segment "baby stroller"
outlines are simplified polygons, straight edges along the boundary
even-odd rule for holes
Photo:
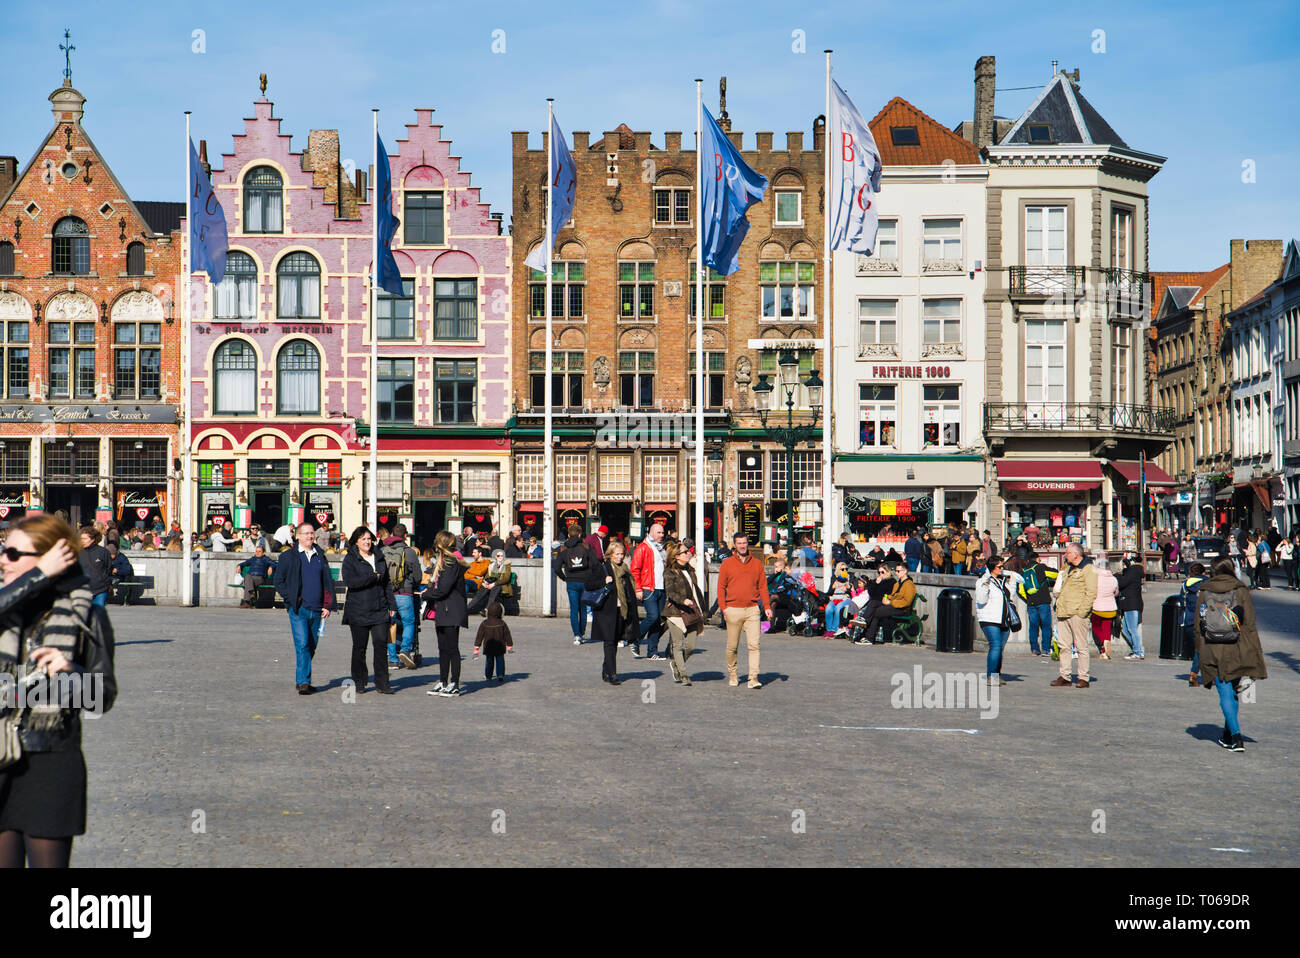
[[[793,618],[806,613],[802,587],[793,581],[787,573],[780,576],[773,575],[769,580],[768,587],[773,615],[771,626],[771,632],[780,632],[788,629]]]
[[[800,607],[799,611],[791,616],[788,628],[791,635],[824,635],[825,612],[829,597],[815,588],[815,580],[811,572],[805,572],[801,578],[802,585],[795,598]]]

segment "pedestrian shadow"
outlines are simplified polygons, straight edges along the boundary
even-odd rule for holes
[[[726,673],[718,671],[695,672],[688,670],[692,682],[728,681]],[[788,674],[778,673],[759,673],[759,680],[764,686],[776,681],[784,682],[790,680]],[[738,672],[738,677],[742,686],[745,684],[745,672],[742,667]]]
[[[155,639],[151,640],[145,639],[140,639],[136,640],[131,640],[117,641],[114,647],[119,647],[127,645],[146,644],[157,644],[170,643],[174,641],[173,639]]]
[[[1285,652],[1275,651],[1267,653],[1267,656],[1276,660],[1289,670],[1300,673],[1300,658]]]
[[[1222,726],[1208,723],[1202,723],[1197,725],[1189,726],[1186,730],[1187,734],[1201,741],[1217,742],[1224,731]],[[1242,735],[1243,741],[1256,741],[1243,733]]]
[[[660,671],[644,671],[630,672],[622,671],[618,673],[618,677],[624,681],[648,679],[657,679],[662,677],[667,673],[667,669]]]

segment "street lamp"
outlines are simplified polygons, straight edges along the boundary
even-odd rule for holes
[[[820,435],[816,428],[820,418],[822,382],[816,369],[812,369],[809,376],[802,384],[808,391],[813,417],[811,424],[794,425],[795,393],[800,383],[797,378],[799,363],[794,351],[783,350],[777,362],[780,373],[780,392],[769,382],[767,374],[760,374],[759,383],[751,388],[758,395],[757,406],[761,425],[771,439],[785,447],[787,462],[787,527],[788,559],[793,560],[794,538],[794,488],[793,453],[801,442],[811,443]],[[786,426],[768,426],[769,418],[780,409],[782,393],[786,410]]]
[[[718,554],[720,547],[720,527],[719,483],[721,478],[722,466],[724,459],[719,449],[714,446],[707,458],[708,468],[712,483],[714,519],[713,525],[714,557]]]

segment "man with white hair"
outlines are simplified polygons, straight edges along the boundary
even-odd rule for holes
[[[1060,676],[1049,684],[1056,687],[1071,686],[1072,648],[1077,651],[1078,689],[1089,689],[1089,644],[1091,640],[1091,619],[1092,609],[1097,597],[1097,572],[1078,544],[1070,543],[1065,550],[1065,569],[1058,578],[1057,610]]]

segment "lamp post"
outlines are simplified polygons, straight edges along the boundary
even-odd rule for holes
[[[778,359],[780,391],[784,393],[784,403],[786,410],[786,426],[768,426],[769,418],[780,410],[781,400],[778,388],[768,381],[768,374],[760,374],[758,384],[751,388],[757,395],[756,403],[761,425],[769,437],[785,447],[787,462],[787,561],[793,561],[794,539],[794,488],[793,453],[801,442],[811,443],[819,434],[816,429],[820,416],[823,384],[815,367],[803,384],[808,389],[809,403],[813,412],[811,424],[794,425],[794,399],[798,384],[798,358],[791,350],[783,350]]]
[[[711,450],[707,458],[708,468],[710,473],[713,494],[712,501],[714,515],[713,523],[714,556],[716,556],[720,548],[720,528],[719,485],[723,461],[723,456],[717,447]]]

